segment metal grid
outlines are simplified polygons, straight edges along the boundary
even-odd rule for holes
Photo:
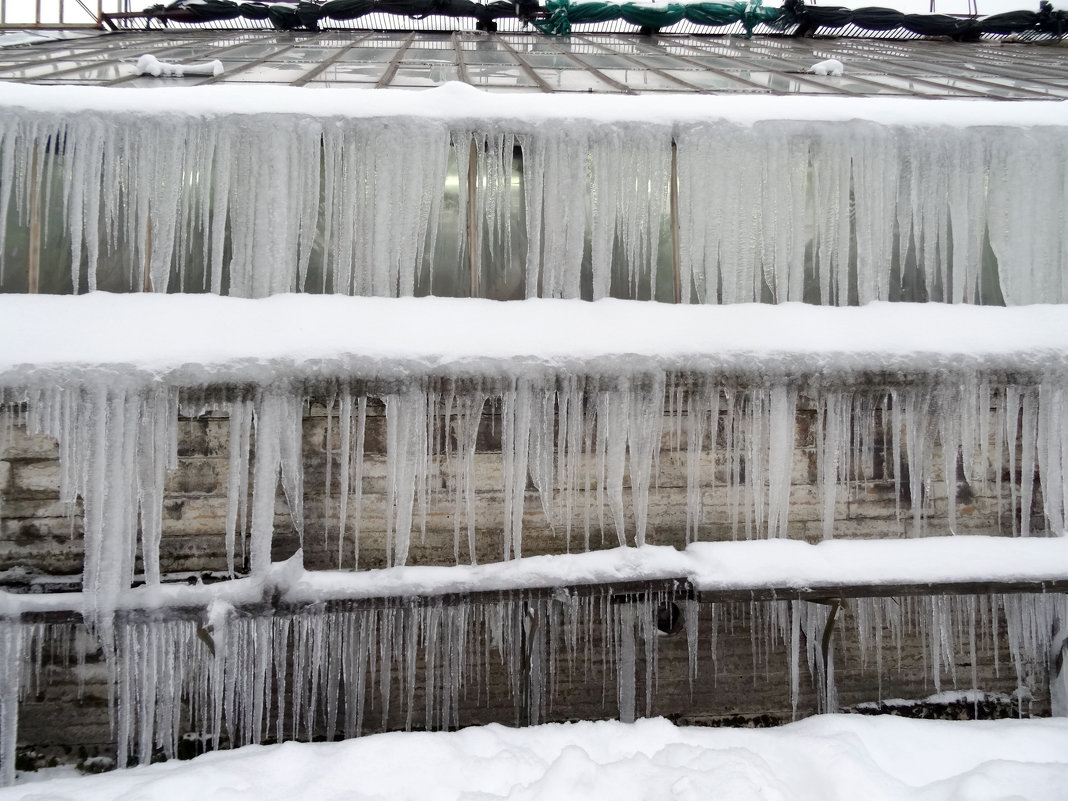
[[[639,93],[674,92],[716,94],[745,93],[1029,99],[1068,99],[1068,48],[1031,43],[958,43],[923,40],[753,38],[675,34],[643,36],[597,32],[558,38],[526,33],[325,31],[315,32],[210,31],[202,30],[123,32],[76,40],[0,48],[0,80],[45,84],[151,86],[250,83],[319,87],[430,87],[457,80],[491,91]],[[135,60],[145,52],[169,63],[197,63],[218,58],[226,70],[218,77],[155,78],[136,75]],[[818,76],[806,73],[813,62],[836,57],[847,66],[844,77]]]

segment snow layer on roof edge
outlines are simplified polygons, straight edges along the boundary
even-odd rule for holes
[[[415,117],[476,126],[488,121],[537,124],[544,121],[583,120],[602,122],[633,121],[662,125],[715,119],[742,124],[781,119],[824,121],[868,120],[890,125],[942,127],[1068,125],[1068,101],[1039,101],[933,100],[913,98],[859,98],[804,96],[601,95],[559,93],[541,95],[486,92],[457,81],[429,89],[413,90],[318,89],[256,85],[199,87],[115,88],[85,86],[45,86],[8,83],[0,85],[0,108],[15,108],[63,114],[81,111],[115,112],[134,116],[170,116],[221,117],[245,114],[292,114],[324,118]]]

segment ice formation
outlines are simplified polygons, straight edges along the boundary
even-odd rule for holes
[[[1022,537],[1034,533],[1034,500],[1041,495],[1041,531],[1064,531],[1068,506],[1068,402],[1063,381],[1054,377],[1034,385],[999,385],[974,373],[936,383],[799,389],[797,384],[750,385],[701,376],[639,371],[633,374],[600,377],[549,373],[537,378],[414,379],[404,388],[381,394],[349,384],[304,383],[259,389],[238,397],[225,390],[179,391],[177,387],[89,385],[2,391],[4,403],[24,405],[27,430],[49,434],[59,440],[63,499],[83,502],[86,544],[85,580],[88,618],[105,623],[113,594],[130,585],[140,520],[140,549],[148,581],[156,582],[165,471],[176,463],[176,427],[179,408],[192,415],[214,408],[231,418],[225,549],[232,568],[236,541],[248,538],[251,572],[262,575],[269,567],[278,487],[284,491],[298,536],[304,536],[302,420],[308,403],[324,403],[332,433],[328,497],[338,498],[337,517],[327,525],[337,540],[338,566],[358,564],[367,405],[384,405],[386,428],[387,557],[390,564],[405,565],[412,533],[422,529],[431,503],[446,501],[455,509],[455,558],[473,560],[474,492],[499,492],[499,557],[506,560],[523,554],[523,515],[529,477],[548,525],[565,538],[568,550],[582,551],[605,541],[641,545],[646,542],[651,481],[658,460],[683,450],[689,539],[700,540],[707,529],[704,502],[714,484],[727,492],[731,530],[736,538],[785,537],[789,528],[794,435],[801,397],[813,409],[817,481],[825,538],[834,536],[835,505],[866,480],[894,481],[908,535],[921,537],[933,506],[945,504],[953,531],[957,486],[997,490],[1003,524]],[[475,476],[474,461],[477,433],[485,409],[495,409],[501,436],[501,482]]]
[[[522,370],[457,360],[437,367],[373,358],[350,372],[248,374],[241,382],[165,379],[148,371],[58,367],[4,381],[0,406],[59,442],[63,500],[82,503],[85,525],[82,615],[112,670],[120,764],[174,751],[187,726],[233,745],[275,738],[352,735],[371,727],[455,726],[462,697],[506,690],[517,722],[539,722],[578,674],[603,686],[602,709],[627,721],[652,711],[657,678],[658,616],[664,604],[682,604],[691,679],[722,626],[749,625],[755,666],[781,645],[789,655],[789,692],[796,712],[806,667],[823,711],[838,708],[832,628],[841,606],[790,601],[718,606],[652,587],[629,596],[504,592],[494,601],[279,605],[274,530],[280,485],[299,541],[305,537],[303,418],[313,403],[326,409],[326,533],[339,565],[360,567],[369,408],[385,418],[385,562],[403,567],[434,503],[450,504],[455,562],[475,561],[476,493],[492,490],[500,559],[522,557],[528,493],[569,552],[655,540],[649,499],[661,458],[684,462],[688,541],[708,535],[710,488],[725,490],[731,535],[738,539],[788,537],[797,416],[811,418],[823,536],[834,537],[836,506],[870,478],[894,483],[905,534],[921,537],[937,503],[955,529],[958,487],[994,485],[1004,526],[1019,535],[1065,531],[1068,509],[1068,386],[1062,369],[1004,369],[1004,363],[894,371],[853,363],[830,370],[733,362],[729,369],[671,369],[653,359],[581,369],[551,360]],[[294,291],[398,298],[425,294],[599,299],[611,296],[708,304],[793,300],[840,306],[883,300],[1012,305],[1068,302],[1068,232],[1059,216],[1068,199],[1068,141],[1061,126],[895,124],[870,120],[570,120],[566,126],[511,119],[305,115],[279,113],[132,115],[102,107],[79,114],[18,107],[0,117],[0,216],[69,239],[69,290],[207,292],[255,299]],[[224,542],[229,573],[244,567],[265,582],[260,616],[224,604],[156,621],[119,608],[140,556],[147,584],[158,585],[164,479],[175,464],[178,415],[218,412],[230,419]],[[1005,642],[1021,684],[1034,670],[1052,673],[1050,637],[1068,618],[1062,595],[857,600],[850,609],[861,659],[885,659],[883,638],[919,635],[933,688],[969,683],[960,675],[981,648],[996,658]],[[0,627],[0,733],[4,781],[11,778],[16,698],[38,679],[32,660],[20,676],[18,654],[45,654],[45,637],[78,660],[75,629],[5,620]],[[500,439],[500,469],[487,488],[474,467],[480,427],[488,417]],[[14,279],[10,263],[0,266],[0,286]]]
[[[760,603],[700,603],[651,586],[636,595],[507,592],[458,604],[439,598],[393,604],[321,604],[251,616],[218,604],[202,616],[156,620],[124,615],[116,625],[116,717],[119,764],[151,762],[154,752],[173,758],[185,731],[206,732],[214,747],[299,739],[334,739],[394,728],[440,730],[457,727],[473,706],[508,707],[515,724],[537,724],[580,686],[603,686],[605,691],[589,712],[628,721],[656,712],[662,630],[658,618],[667,604],[681,604],[692,675],[717,677],[717,643],[738,631],[752,630],[752,670],[763,671],[771,654],[784,649],[790,664],[783,693],[797,707],[800,686],[814,686],[821,711],[838,711],[833,671],[834,647],[851,651],[854,670],[873,670],[880,676],[900,676],[914,669],[913,657],[902,660],[902,642],[918,638],[930,691],[977,686],[976,659],[995,660],[1005,654],[1021,684],[1048,664],[1047,628],[1068,614],[1063,596],[1045,595],[873,598],[850,601],[838,627],[838,645],[827,649],[824,636],[830,613],[827,604],[787,601]],[[74,624],[5,626],[4,654],[28,658],[7,661],[0,694],[7,710],[21,692],[39,685],[51,665],[79,665],[93,656]]]
[[[743,124],[728,120],[662,123],[594,119],[558,125],[480,119],[480,129],[433,117],[341,118],[270,114],[136,116],[99,110],[73,115],[13,108],[0,121],[0,220],[12,209],[24,226],[42,203],[46,225],[70,238],[70,284],[74,290],[219,291],[246,298],[295,291],[395,296],[489,294],[495,297],[631,297],[706,303],[801,300],[838,305],[879,300],[1009,303],[1064,302],[1068,281],[1061,269],[1068,241],[1057,214],[1066,199],[1068,153],[1061,127],[895,125],[865,121],[774,120]],[[457,270],[458,254],[476,251],[471,277]],[[451,170],[458,188],[455,200],[442,204]],[[672,221],[667,196],[677,183],[679,213]],[[677,226],[678,263],[671,265],[673,226]]]

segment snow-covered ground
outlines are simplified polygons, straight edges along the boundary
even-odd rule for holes
[[[660,718],[627,725],[616,722],[552,724],[520,730],[493,725],[446,733],[383,734],[337,743],[254,746],[206,755],[188,763],[171,762],[95,776],[57,779],[0,790],[0,799],[31,801],[151,801],[253,799],[260,801],[403,801],[489,801],[496,799],[562,801],[858,801],[1063,801],[1068,783],[1068,720],[1005,720],[990,722],[946,722],[885,717],[821,716],[778,728],[762,730],[679,728]]]

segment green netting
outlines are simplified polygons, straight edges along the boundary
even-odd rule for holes
[[[982,18],[964,19],[934,14],[903,14],[895,9],[880,7],[852,8],[808,5],[802,0],[784,0],[781,8],[764,7],[760,1],[674,3],[658,6],[605,2],[573,2],[569,0],[547,0],[543,8],[534,0],[494,0],[488,3],[471,0],[328,0],[322,4],[313,0],[269,4],[255,0],[239,3],[232,0],[178,0],[166,6],[156,5],[146,9],[146,14],[161,21],[198,22],[233,19],[241,16],[251,19],[269,19],[276,28],[317,30],[320,19],[352,20],[373,12],[401,15],[418,20],[430,15],[475,18],[478,30],[496,30],[496,18],[515,17],[534,24],[541,33],[566,37],[574,24],[602,23],[620,19],[647,32],[666,28],[685,20],[700,26],[719,27],[740,23],[749,37],[760,23],[784,30],[796,25],[795,36],[807,36],[822,28],[835,28],[851,24],[869,31],[889,31],[901,28],[923,36],[977,37],[980,32],[1000,34],[1039,32],[1061,37],[1068,28],[1068,11],[1055,9],[1045,0],[1040,5],[1040,12],[1015,11]]]
[[[685,17],[685,6],[678,4],[672,4],[662,7],[641,6],[633,3],[627,3],[620,6],[621,17],[627,22],[642,28],[653,28],[657,29],[670,26],[677,23]]]
[[[620,19],[620,6],[612,3],[594,2],[571,4],[569,0],[550,0],[544,5],[549,18],[534,23],[541,32],[551,35],[564,36],[569,35],[572,23],[600,22]]]
[[[766,8],[758,3],[716,3],[670,4],[660,7],[645,6],[632,3],[616,4],[601,2],[572,3],[568,0],[549,0],[544,6],[549,18],[536,23],[536,27],[544,33],[559,36],[568,35],[573,24],[602,22],[620,19],[641,28],[658,29],[668,27],[685,19],[698,24],[710,26],[722,26],[741,22],[749,33],[761,22],[774,22],[780,18],[782,12],[777,8]]]
[[[712,26],[721,26],[733,24],[744,19],[747,4],[741,3],[724,4],[704,2],[687,5],[684,10],[686,19],[696,24]]]

